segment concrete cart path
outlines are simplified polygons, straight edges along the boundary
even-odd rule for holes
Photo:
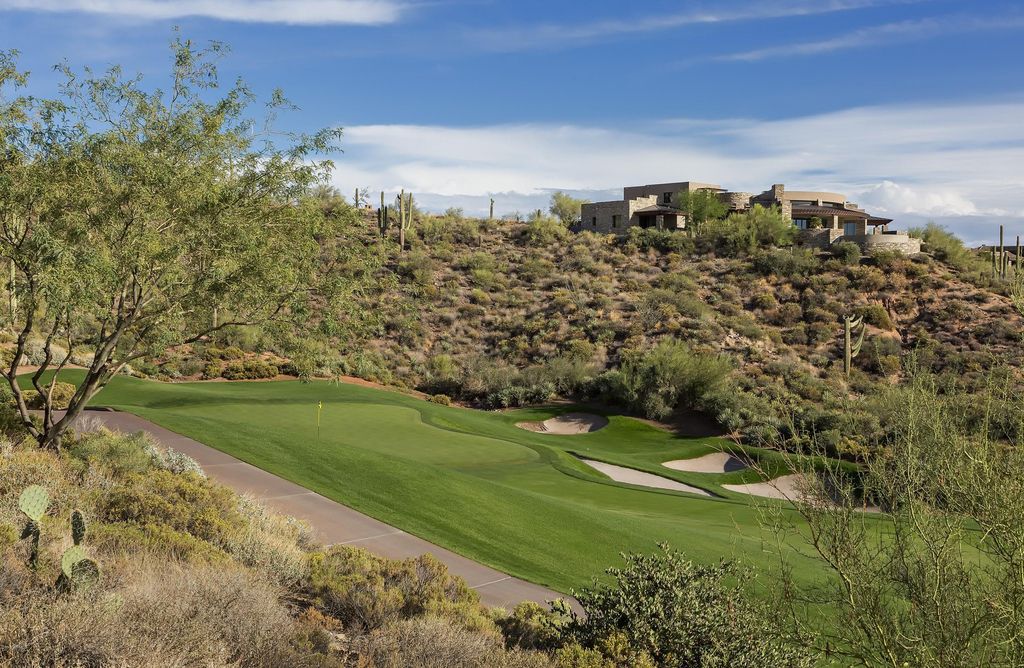
[[[275,511],[307,521],[321,541],[329,545],[343,544],[357,546],[384,557],[399,559],[429,553],[447,565],[451,572],[463,578],[478,593],[485,604],[510,609],[524,600],[544,603],[559,598],[571,599],[553,590],[516,578],[462,556],[377,520],[199,442],[159,426],[130,413],[90,410],[83,414],[91,420],[98,420],[110,430],[132,433],[142,431],[149,433],[161,445],[186,454],[196,460],[209,477],[241,493],[248,493]]]

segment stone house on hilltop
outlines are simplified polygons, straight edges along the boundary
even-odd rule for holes
[[[905,233],[889,230],[890,219],[872,215],[848,201],[844,195],[838,193],[811,191],[787,191],[780,183],[759,194],[729,191],[716,184],[693,182],[674,182],[624,187],[622,200],[583,204],[579,229],[605,233],[626,234],[631,227],[683,230],[688,226],[686,213],[674,205],[677,193],[712,190],[731,212],[743,212],[757,204],[767,207],[778,207],[784,216],[792,220],[800,231],[797,238],[797,244],[825,249],[839,241],[855,242],[867,253],[882,249],[911,254],[920,252],[921,242]]]

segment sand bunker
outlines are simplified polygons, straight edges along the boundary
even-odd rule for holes
[[[726,484],[720,485],[725,489],[741,493],[762,497],[795,501],[803,499],[805,494],[802,490],[807,486],[801,473],[781,476],[769,481],[747,484]]]
[[[686,492],[711,497],[710,493],[702,489],[652,474],[628,468],[597,461],[579,458],[583,462],[606,475],[613,480],[620,482],[648,487]]]
[[[547,433],[559,435],[574,435],[593,432],[605,427],[608,423],[608,419],[602,416],[584,413],[568,413],[540,422],[521,422],[516,425],[520,428],[540,433]]]
[[[662,465],[670,469],[688,472],[707,473],[727,473],[742,470],[747,468],[743,462],[730,454],[722,452],[717,452],[694,458],[666,461]]]

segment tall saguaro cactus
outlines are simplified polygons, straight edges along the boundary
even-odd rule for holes
[[[494,206],[495,202],[493,198],[490,198],[489,215],[489,220],[493,220],[494,218]]]
[[[378,210],[378,217],[377,222],[379,235],[382,242],[385,239],[389,225],[389,213],[388,208],[385,204],[385,199],[384,192],[381,190],[380,201],[380,206]]]
[[[411,227],[413,215],[413,198],[412,193],[409,193],[407,198],[403,188],[399,196],[399,221],[400,243],[400,250],[404,252],[406,248],[406,233]]]
[[[863,316],[844,316],[844,373],[849,376],[852,364],[852,359],[856,357],[861,350],[864,339],[865,331]],[[855,343],[853,340],[855,331],[857,338]]]
[[[1006,280],[1006,272],[1007,266],[1004,242],[1004,226],[1000,224],[999,229],[999,274],[1001,279]]]

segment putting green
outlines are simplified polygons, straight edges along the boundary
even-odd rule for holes
[[[298,381],[170,384],[117,377],[92,403],[134,413],[438,544],[509,573],[564,591],[585,584],[629,551],[649,552],[663,540],[705,563],[737,557],[750,566],[766,568],[770,561],[750,498],[721,489],[720,484],[756,481],[753,470],[721,474],[689,473],[662,468],[662,461],[694,457],[717,450],[725,443],[716,439],[680,438],[630,418],[611,416],[609,426],[593,433],[566,436],[533,433],[515,427],[517,421],[542,420],[575,407],[494,413],[440,406],[397,393],[353,385]],[[647,471],[706,489],[722,498],[708,498],[618,484],[583,464],[569,453]],[[319,435],[316,428],[317,404],[323,402]],[[804,572],[818,570],[808,559]],[[76,381],[74,371],[61,376]]]

